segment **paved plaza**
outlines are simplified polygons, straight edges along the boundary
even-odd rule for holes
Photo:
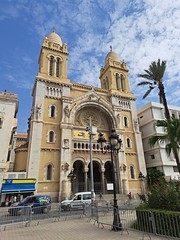
[[[111,231],[110,225],[103,228],[98,228],[97,225],[92,222],[87,221],[84,217],[80,219],[71,219],[58,221],[54,222],[48,221],[41,221],[40,224],[35,223],[31,223],[31,225],[27,227],[17,226],[15,225],[8,228],[4,231],[0,231],[0,240],[12,240],[16,239],[21,240],[70,240],[74,239],[79,240],[128,240],[133,240],[150,239],[149,235],[143,235],[143,233],[131,231],[129,231],[129,235],[126,231],[121,232],[117,232]],[[151,236],[151,239],[156,240],[162,239],[157,237]]]

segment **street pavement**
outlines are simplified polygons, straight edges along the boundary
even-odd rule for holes
[[[117,232],[112,231],[110,226],[105,226],[104,228],[100,227],[98,228],[97,224],[91,221],[89,221],[85,218],[80,218],[78,219],[74,219],[62,220],[53,222],[49,220],[50,221],[41,221],[38,225],[36,221],[36,223],[31,223],[28,227],[15,225],[14,226],[10,226],[0,232],[0,240],[12,240],[16,239],[21,240],[71,240],[73,239],[80,240],[137,240],[148,239],[157,240],[163,239],[153,236],[149,236],[140,232],[131,231],[127,231]]]

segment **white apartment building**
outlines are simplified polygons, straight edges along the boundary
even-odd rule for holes
[[[157,134],[162,134],[164,133],[164,129],[160,127],[156,127],[155,123],[157,120],[161,120],[165,119],[164,108],[162,104],[153,102],[150,102],[138,110],[138,119],[143,142],[144,152],[146,164],[146,168],[155,168],[163,172],[167,178],[176,179],[178,179],[180,176],[178,172],[177,165],[172,152],[170,156],[168,156],[165,150],[165,143],[159,143],[154,146],[155,147],[150,147],[149,142],[149,138],[154,135]],[[170,113],[170,115],[175,117],[180,118],[180,107],[170,106],[171,105],[168,106]]]
[[[0,188],[1,190],[1,185],[4,178],[5,173],[11,169],[11,165],[14,163],[10,160],[12,160],[13,148],[13,140],[15,132],[17,128],[17,120],[16,116],[18,109],[18,96],[15,94],[9,93],[5,91],[6,92],[0,92]]]

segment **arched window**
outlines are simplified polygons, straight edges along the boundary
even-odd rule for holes
[[[131,142],[130,138],[127,138],[127,147],[130,148],[131,146]]]
[[[50,163],[47,167],[47,180],[52,180],[52,165]]]
[[[55,113],[56,107],[55,106],[51,106],[50,109],[50,117],[54,117],[53,118],[55,117]]]
[[[49,75],[53,76],[54,60],[54,57],[52,56],[50,57],[49,66]]]
[[[125,91],[126,88],[125,83],[125,76],[122,74],[116,73],[116,84],[117,90],[120,90]]]
[[[77,148],[77,143],[74,143],[74,148]]]
[[[131,179],[135,179],[135,174],[134,167],[132,166],[130,166],[130,177]]]
[[[124,117],[124,126],[127,127],[128,127],[128,118],[126,117]]]
[[[125,77],[122,73],[120,76],[121,82],[121,87],[122,91],[125,91],[126,87],[125,86]]]
[[[50,131],[49,134],[49,142],[52,142],[50,143],[54,142],[54,131]]]
[[[104,81],[104,89],[109,89],[109,85],[108,78],[106,75],[106,78],[102,81]]]
[[[61,59],[59,58],[57,58],[56,67],[56,77],[59,77],[60,75],[60,69]]]
[[[119,89],[120,91],[121,87],[120,74],[118,73],[116,73],[116,85],[118,91]]]

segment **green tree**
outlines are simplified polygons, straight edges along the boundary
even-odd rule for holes
[[[148,85],[149,87],[149,88],[146,92],[143,97],[143,99],[147,97],[154,88],[158,87],[159,91],[159,95],[160,103],[162,103],[165,109],[165,115],[167,120],[171,119],[170,118],[170,116],[166,98],[165,91],[164,92],[163,77],[165,72],[166,66],[166,61],[162,61],[162,63],[159,58],[157,62],[153,61],[149,66],[148,70],[144,70],[145,72],[145,74],[138,74],[138,77],[145,79],[149,81],[143,81],[139,83],[138,82],[138,86],[144,85]]]
[[[173,181],[167,182],[163,181],[165,182],[162,182],[154,188],[151,191],[148,195],[148,205],[150,208],[157,209],[165,210],[170,211],[180,211],[180,187],[177,183]]]
[[[158,135],[152,136],[149,140],[150,145],[153,146],[158,142],[165,142],[166,144],[166,151],[169,156],[171,152],[172,151],[176,160],[177,165],[179,173],[180,173],[180,161],[179,157],[180,141],[180,119],[178,119],[174,117],[173,117],[168,120],[159,120],[156,122],[156,126],[159,127],[164,127],[165,133],[164,135]]]
[[[147,174],[146,178],[147,180],[147,184],[150,190],[157,186],[158,185],[163,182],[165,182],[164,175],[164,173],[163,173],[159,170],[152,168],[151,168],[147,170]]]

